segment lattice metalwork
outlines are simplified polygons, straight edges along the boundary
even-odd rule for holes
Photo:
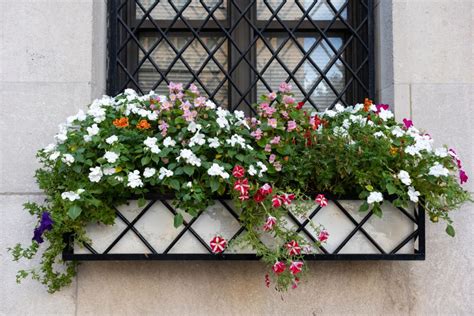
[[[292,1],[280,0],[179,0],[111,0],[109,4],[109,31],[108,48],[109,54],[108,93],[113,95],[128,87],[144,93],[151,89],[165,94],[167,84],[171,81],[195,84],[216,103],[231,109],[238,108],[252,112],[251,106],[259,95],[275,89],[282,80],[292,84],[297,98],[306,102],[307,106],[321,110],[332,107],[337,103],[352,104],[374,95],[373,38],[373,0],[319,0],[315,1],[299,0]]]
[[[173,227],[173,217],[178,212],[172,205],[170,198],[155,196],[143,207],[138,207],[136,201],[130,206],[116,208],[116,224],[112,226],[94,224],[87,227],[87,232],[93,243],[80,247],[67,235],[66,240],[68,245],[63,254],[64,260],[124,260],[147,259],[193,259],[208,260],[221,259],[250,260],[258,258],[251,249],[244,249],[231,242],[246,232],[239,220],[240,211],[232,206],[229,200],[216,200],[216,204],[194,217],[185,214],[184,224],[177,229]],[[376,260],[423,260],[425,255],[424,226],[424,211],[415,207],[406,209],[390,206],[385,208],[383,219],[376,217],[372,212],[360,213],[358,207],[362,201],[339,199],[331,199],[329,205],[323,208],[316,206],[309,210],[305,217],[298,217],[290,212],[286,219],[287,223],[309,241],[316,241],[316,232],[310,222],[324,225],[329,231],[331,235],[328,243],[318,249],[312,249],[305,257],[310,260],[336,260],[353,259]],[[212,253],[209,244],[210,239],[217,234],[221,235],[229,241],[230,247],[218,255]],[[262,237],[262,242],[267,243],[270,239],[266,240]]]

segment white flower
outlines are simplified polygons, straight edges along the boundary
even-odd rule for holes
[[[385,134],[381,131],[377,131],[379,132],[375,132],[374,135],[373,133],[374,137],[379,138],[386,138]]]
[[[107,151],[104,156],[108,163],[114,163],[118,160],[119,156],[120,155],[116,153],[111,151]]]
[[[349,129],[351,125],[351,121],[350,123],[349,119],[344,119],[342,126],[344,129]]]
[[[361,115],[355,115],[351,114],[349,117],[349,120],[355,123],[357,123],[361,126],[365,126],[367,123],[367,119],[365,118]]]
[[[67,129],[65,125],[61,124],[60,126],[59,124],[59,133],[54,136],[56,142],[61,143],[62,143],[67,140]]]
[[[46,153],[49,153],[55,150],[56,149],[56,145],[53,143],[52,143],[48,145],[42,150]]]
[[[129,88],[124,90],[124,94],[128,96],[137,96],[137,94],[135,90]]]
[[[383,197],[382,193],[374,191],[370,193],[367,199],[367,202],[370,204],[372,204],[376,202],[382,202],[384,200]]]
[[[335,136],[339,136],[344,137],[348,136],[348,134],[347,130],[343,127],[339,126],[335,126],[333,129],[333,132]]]
[[[192,182],[190,181],[186,183],[186,187],[191,188],[192,188]]]
[[[434,166],[430,167],[429,172],[428,174],[437,177],[444,176],[448,176],[449,172],[449,170],[439,163],[437,161]]]
[[[249,175],[253,176],[257,174],[257,171],[253,165],[250,165],[248,171]]]
[[[144,170],[143,175],[145,178],[149,178],[155,175],[156,171],[156,170],[157,169],[153,168],[146,167]]]
[[[364,106],[363,104],[359,103],[355,105],[351,112],[351,113],[355,113],[361,110]]]
[[[103,174],[106,175],[111,175],[115,173],[116,171],[116,169],[112,167],[108,168],[106,168],[103,170]]]
[[[207,108],[211,109],[215,109],[216,107],[215,103],[210,100],[207,100],[205,104]]]
[[[212,148],[218,148],[220,145],[219,139],[216,137],[212,138],[208,138],[207,140],[209,144],[209,147]]]
[[[148,120],[153,121],[157,120],[158,116],[158,114],[157,113],[153,111],[149,111],[149,113],[147,115]]]
[[[78,189],[78,190],[74,192],[75,191],[70,191],[64,192],[61,194],[61,198],[64,200],[68,199],[68,200],[72,201],[79,200],[80,198],[80,194],[84,192],[84,189]]]
[[[90,172],[88,176],[90,181],[93,182],[99,182],[101,179],[103,175],[103,173],[100,167],[98,166],[96,167],[88,169],[90,170]]]
[[[404,184],[408,186],[412,183],[410,176],[408,172],[401,169],[397,176],[401,181]]]
[[[148,148],[151,152],[157,154],[161,152],[161,151],[157,145],[157,138],[155,137],[147,137],[147,138],[144,142],[144,143]]]
[[[392,134],[397,137],[402,137],[405,133],[406,132],[402,130],[399,126],[395,126],[392,131]]]
[[[257,161],[257,165],[260,169],[258,176],[261,177],[263,176],[263,172],[264,174],[268,169],[266,165],[259,161],[258,163]]]
[[[143,187],[143,183],[140,177],[140,172],[137,170],[132,171],[134,172],[129,172],[128,175],[128,181],[127,186],[132,188]]]
[[[408,195],[410,199],[412,202],[417,203],[419,200],[420,192],[416,191],[414,187],[410,186],[409,185],[408,191]]]
[[[180,154],[178,158],[177,156],[177,161],[180,161],[180,159],[183,159],[187,162],[185,163],[191,164],[191,165],[200,167],[201,165],[201,161],[191,150],[187,149],[182,149],[181,151],[180,149]]]
[[[224,117],[218,117],[216,120],[216,121],[220,128],[224,129],[225,128],[229,129],[230,127],[228,120]]]
[[[74,157],[70,154],[64,154],[61,160],[67,165],[71,165],[75,161]]]
[[[200,124],[196,124],[193,120],[192,122],[190,122],[187,128],[187,130],[193,133],[195,133],[197,131],[201,130],[202,126]]]
[[[244,119],[245,117],[245,113],[243,111],[237,110],[233,112],[233,114],[238,121],[239,119],[239,121]]]
[[[379,117],[384,121],[388,121],[386,120],[390,119],[394,117],[393,113],[389,110],[381,109],[379,113]]]
[[[176,141],[172,139],[172,138],[168,136],[169,137],[166,137],[163,141],[163,146],[166,147],[174,147],[176,145]]]
[[[231,138],[226,140],[226,143],[234,147],[238,144],[241,148],[245,149],[246,148],[245,139],[239,135],[235,134],[231,136]]]
[[[196,145],[201,145],[205,144],[205,135],[200,133],[199,134],[199,130],[190,140],[189,145],[189,147],[192,147]]]
[[[226,172],[225,171],[224,167],[221,166],[216,163],[213,163],[211,167],[208,169],[207,173],[211,176],[219,176],[225,179],[227,179],[229,178],[229,174]]]
[[[419,150],[418,148],[413,145],[412,145],[405,147],[405,152],[408,154],[413,155],[411,156],[420,155]]]
[[[93,124],[92,126],[88,127],[87,128],[88,136],[93,136],[98,134],[99,133],[99,129],[97,125],[98,124]]]
[[[105,143],[112,144],[117,141],[118,141],[118,137],[115,135],[113,135],[111,136],[107,138],[106,139],[105,141],[107,142]]]
[[[323,114],[323,115],[327,115],[328,117],[332,117],[331,118],[336,116],[337,114],[337,112],[332,110],[326,110]]]
[[[56,161],[59,156],[60,156],[60,152],[59,151],[55,151],[49,156],[49,160],[54,161]]]
[[[336,111],[337,112],[343,112],[345,109],[346,108],[339,103],[337,103],[334,108]]]
[[[173,176],[174,172],[163,167],[161,167],[159,171],[159,179],[162,180],[166,177],[169,177]]]
[[[119,182],[123,182],[123,177],[121,176],[115,176],[115,179]]]
[[[444,158],[448,156],[448,152],[446,148],[442,147],[440,148],[436,148],[434,153],[437,157]]]
[[[100,123],[106,119],[106,112],[100,105],[93,103],[87,112],[87,114],[93,116],[94,118],[94,122],[96,123]]]

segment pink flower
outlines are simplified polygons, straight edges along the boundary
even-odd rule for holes
[[[275,161],[276,157],[276,155],[275,154],[271,154],[269,157],[269,162],[272,163]]]
[[[328,239],[329,235],[328,231],[327,230],[323,230],[319,233],[318,238],[318,239],[320,242],[324,242]]]
[[[269,108],[268,106],[265,110],[265,114],[268,116],[272,116],[274,112],[275,114],[276,110],[274,107],[269,106]]]
[[[252,132],[251,135],[253,138],[254,136],[256,140],[260,140],[263,135],[263,133],[259,127],[258,129]]]
[[[404,126],[407,130],[408,129],[413,126],[413,124],[412,120],[411,120],[404,118],[403,121]]]
[[[283,273],[286,269],[286,265],[282,262],[281,261],[277,261],[272,267],[272,269],[274,272],[274,273],[278,275],[279,274]]]
[[[280,136],[276,136],[269,142],[272,144],[278,145],[280,142],[281,138]]]
[[[213,253],[220,253],[224,251],[226,247],[227,243],[227,242],[223,237],[219,236],[215,236],[215,237],[211,239],[210,244],[211,249]]]
[[[462,184],[467,182],[468,181],[468,177],[465,171],[463,170],[459,170],[460,183]]]
[[[258,190],[264,195],[268,195],[272,193],[272,188],[270,184],[266,183]]]
[[[234,186],[234,190],[239,191],[241,195],[247,195],[250,187],[248,183],[248,179],[244,178],[246,179],[240,179],[235,181]]]
[[[160,131],[162,136],[164,137],[166,136],[168,127],[169,127],[167,123],[166,122],[162,122],[158,127]]]
[[[271,119],[268,119],[268,125],[272,127],[272,128],[276,128],[277,126],[277,120],[273,118],[269,118]]]
[[[269,92],[271,93],[267,94],[268,99],[272,101],[276,99],[277,95],[275,92]]]
[[[186,121],[190,122],[194,120],[197,115],[197,111],[193,111],[185,110],[184,111],[183,117],[184,117]]]
[[[182,83],[178,83],[170,82],[168,86],[170,93],[177,93],[183,90],[183,86]]]
[[[269,216],[266,221],[263,227],[264,232],[265,231],[269,231],[272,230],[274,225],[276,225],[277,219],[275,217],[271,216]]]
[[[302,261],[293,261],[290,266],[289,269],[291,272],[291,274],[295,275],[301,272],[304,264]]]
[[[167,101],[164,101],[161,105],[160,110],[163,111],[169,110],[173,106],[171,102]]]
[[[294,240],[292,240],[286,244],[286,248],[288,249],[289,256],[298,255],[301,253],[301,248],[298,243]]]
[[[194,100],[194,103],[196,107],[201,107],[205,106],[206,100],[206,98],[204,97],[199,97]]]
[[[292,87],[291,84],[285,83],[287,82],[282,82],[279,86],[279,91],[283,93],[287,93],[291,92]]]
[[[278,195],[274,195],[276,196],[273,196],[272,201],[272,206],[276,208],[280,207],[283,203],[283,202],[282,198]]]
[[[270,144],[266,144],[264,150],[266,152],[271,152],[271,145]]]
[[[448,150],[448,154],[456,161],[458,168],[462,168],[462,164],[460,158],[457,154],[454,149],[452,149],[452,148]]]
[[[295,121],[293,120],[289,121],[288,122],[287,131],[290,132],[295,129],[296,129],[297,125]]]
[[[280,113],[283,118],[288,119],[289,117],[289,115],[287,111],[281,111]]]
[[[277,172],[281,171],[282,167],[282,165],[279,161],[275,161],[273,164],[274,167],[276,171],[279,171]]]
[[[322,207],[324,207],[328,205],[328,201],[326,197],[322,194],[318,194],[315,199],[315,202],[321,206]]]
[[[283,102],[286,104],[293,104],[295,103],[295,99],[292,96],[286,95],[283,98]]]
[[[236,178],[241,178],[245,175],[245,171],[244,167],[240,166],[241,165],[237,165],[233,168],[232,175]]]
[[[191,84],[189,88],[190,91],[195,94],[199,95],[199,91],[196,85],[195,84]]]

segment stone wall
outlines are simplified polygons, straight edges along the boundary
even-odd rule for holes
[[[281,295],[265,288],[263,280],[264,268],[259,262],[91,262],[80,265],[76,281],[69,287],[54,295],[47,294],[40,284],[29,280],[20,285],[15,284],[15,271],[26,264],[13,264],[5,249],[18,241],[27,242],[31,237],[32,219],[20,206],[27,200],[42,200],[33,178],[36,163],[34,157],[36,150],[49,143],[60,122],[105,91],[105,1],[95,0],[0,0],[0,104],[2,111],[0,118],[1,151],[0,156],[0,210],[3,220],[0,232],[0,315],[29,314],[99,314],[304,314],[474,314],[473,246],[474,237],[472,204],[453,215],[458,235],[453,239],[444,234],[444,225],[427,225],[427,260],[422,262],[311,262],[311,272],[306,281],[298,290]],[[473,2],[469,0],[377,0],[376,4],[378,91],[379,100],[394,104],[397,118],[411,117],[417,126],[427,129],[439,143],[449,143],[461,153],[468,173],[474,177],[473,113],[470,107],[473,97],[473,49],[474,35]]]

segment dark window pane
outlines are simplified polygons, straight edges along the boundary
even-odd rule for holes
[[[189,1],[185,0],[181,0],[171,1],[175,8],[167,0],[161,1],[155,6],[156,0],[139,0],[142,7],[147,10],[151,7],[154,7],[150,14],[154,19],[161,20],[171,20],[175,18],[177,11],[180,12],[183,8],[185,6],[182,16],[190,20],[198,20],[205,19],[208,15],[206,10],[199,0],[193,0],[186,6]],[[213,15],[217,19],[222,20],[226,18],[227,12],[226,0],[222,2],[218,0],[208,0],[203,2],[210,12],[214,7],[218,6]],[[136,12],[137,18],[141,18],[144,14],[144,12],[137,3]]]
[[[257,1],[257,20],[268,20],[273,15],[272,11],[277,12],[278,17],[282,20],[298,20],[302,18],[303,12],[295,1],[273,0],[266,1]],[[299,1],[305,10],[311,9],[309,16],[312,20],[332,20],[336,14],[345,4],[348,0],[320,0],[313,6],[314,1]],[[347,10],[345,7],[340,15],[343,19],[347,19]],[[280,10],[277,9],[283,4]],[[331,3],[334,8],[333,9],[330,5]]]

